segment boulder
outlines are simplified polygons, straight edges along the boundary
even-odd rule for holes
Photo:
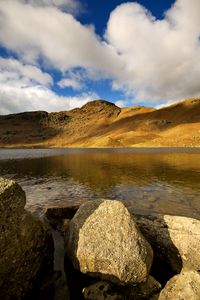
[[[0,181],[0,299],[22,299],[34,286],[38,285],[46,273],[51,270],[53,261],[53,242],[52,237],[45,225],[41,223],[41,221],[35,219],[31,214],[24,210],[26,200],[24,191],[21,188],[15,181],[9,180],[5,180],[1,178]]]
[[[150,276],[149,276],[146,282],[140,284],[135,286],[129,287],[129,288],[126,293],[126,299],[131,299],[129,300],[135,299],[133,300],[147,299],[149,300],[153,295],[158,293],[161,289],[161,285],[154,277]]]
[[[74,268],[91,276],[98,277],[104,280],[108,280],[114,283],[121,284],[132,284],[145,282],[148,276],[151,267],[153,256],[153,252],[151,247],[139,230],[134,219],[130,214],[125,206],[119,201],[106,200],[88,201],[81,206],[67,227],[65,234],[65,247],[68,258],[72,261]]]
[[[163,215],[141,216],[137,215],[136,217],[137,223],[141,231],[145,237],[151,245],[154,251],[155,258],[155,262],[159,267],[163,266],[163,270],[167,271],[171,270],[171,276],[180,273],[182,269],[187,270],[200,270],[200,221],[196,219],[181,216]]]
[[[107,281],[99,281],[89,286],[84,288],[83,291],[84,299],[89,300],[110,300],[114,299],[118,300],[122,299],[131,300],[143,300],[150,299],[150,297],[161,290],[161,286],[159,282],[158,282],[151,276],[149,276],[146,282],[134,286],[128,285],[130,286],[117,286]]]
[[[11,180],[6,180],[2,178],[0,178],[0,212],[1,212],[0,216],[0,220],[1,224],[6,223],[6,221],[9,217],[9,220],[15,223],[16,219],[16,218],[20,219],[22,212],[23,214],[25,203],[26,205],[26,200],[25,193],[18,184]]]
[[[182,272],[179,274],[170,279],[164,288],[161,292],[159,298],[157,299],[162,300],[170,300],[174,299],[174,300],[178,299],[185,300],[191,299],[189,300],[199,300],[200,298],[200,275],[198,272],[194,271],[185,271],[187,272]]]
[[[154,251],[154,258],[152,274],[161,282],[164,284],[173,276],[181,272],[182,268],[190,270],[191,269],[200,270],[200,252],[198,251],[200,243],[200,221],[189,217],[166,215],[159,214],[153,215],[143,215],[135,214],[134,208],[128,202],[128,209],[133,216],[140,230],[144,236],[151,245]],[[66,231],[66,226],[62,226],[69,221],[63,219],[70,218],[74,214],[81,203],[68,202],[66,203],[60,203],[58,207],[53,207],[47,210],[46,215],[52,224],[56,223],[56,228],[62,231]]]
[[[59,201],[56,201],[53,205],[51,202],[51,206],[47,207],[45,212],[45,216],[50,224],[53,228],[59,231],[62,231],[62,227],[65,219],[72,219],[76,212],[80,206],[82,204],[86,202],[86,200],[63,200]]]
[[[124,299],[120,293],[116,291],[111,283],[107,281],[99,281],[83,289],[83,295],[84,299],[89,300],[112,300],[122,300]]]

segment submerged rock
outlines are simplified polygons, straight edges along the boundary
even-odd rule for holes
[[[40,221],[35,219],[31,214],[24,210],[26,200],[24,191],[22,189],[15,181],[9,180],[5,180],[1,178],[0,181],[0,299],[22,299],[26,294],[29,291],[42,280],[47,272],[51,270],[53,261],[53,242],[52,237],[47,228]]]
[[[191,299],[189,300],[199,300],[200,298],[200,275],[198,272],[194,271],[185,271],[187,272],[182,272],[179,274],[170,279],[169,281],[161,292],[159,298],[157,299],[162,300],[170,300],[174,299],[174,300],[178,299],[185,300]]]
[[[119,284],[134,284],[146,281],[151,267],[153,256],[153,252],[150,245],[144,238],[138,229],[135,221],[126,208],[120,201],[100,200],[98,201],[89,201],[81,206],[67,227],[65,234],[65,247],[68,258],[72,261],[74,268],[91,276],[98,277]]]

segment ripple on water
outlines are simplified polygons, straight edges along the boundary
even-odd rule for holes
[[[146,210],[147,213],[157,212],[198,216],[200,213],[200,182],[199,178],[200,166],[200,152],[194,153],[174,153],[146,151],[141,153],[128,151],[108,151],[78,150],[69,152],[65,149],[50,149],[12,150],[12,157],[10,150],[4,150],[4,159],[2,159],[2,152],[0,149],[0,166],[1,176],[8,178],[14,178],[21,184],[25,191],[27,196],[27,209],[34,210],[39,214],[45,206],[49,205],[57,201],[68,200],[72,201],[102,198],[115,199],[129,202],[134,206],[136,210]]]

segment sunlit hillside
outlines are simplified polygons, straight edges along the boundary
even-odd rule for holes
[[[41,111],[0,116],[0,146],[3,147],[100,147],[163,147],[167,146],[174,147],[181,146],[186,147],[200,146],[200,99],[189,99],[161,109],[157,109],[140,106],[125,108],[120,108],[112,103],[102,100],[96,100],[88,103],[81,107],[72,110],[55,113],[49,113]]]

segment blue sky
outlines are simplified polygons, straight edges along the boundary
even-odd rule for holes
[[[125,106],[144,105],[157,107],[170,104],[189,97],[199,97],[200,93],[200,20],[199,16],[200,6],[200,0],[159,0],[153,1],[141,0],[137,1],[103,0],[99,1],[91,0],[1,0],[0,7],[0,114],[4,114],[30,110],[39,110],[54,111],[67,110],[81,106],[87,102],[97,99],[104,99],[115,103],[121,107]]]
[[[106,30],[106,25],[108,21],[110,13],[118,6],[129,1],[117,0],[109,0],[111,1],[105,0],[98,1],[92,0],[85,1],[87,0],[81,2],[82,4],[85,9],[85,13],[79,14],[81,15],[77,17],[83,24],[86,24],[91,23],[95,25],[95,29],[96,33],[102,36],[103,35],[105,30]],[[139,3],[148,9],[156,18],[161,19],[164,17],[164,12],[172,6],[172,4],[176,1],[172,0],[140,0],[136,2]]]

